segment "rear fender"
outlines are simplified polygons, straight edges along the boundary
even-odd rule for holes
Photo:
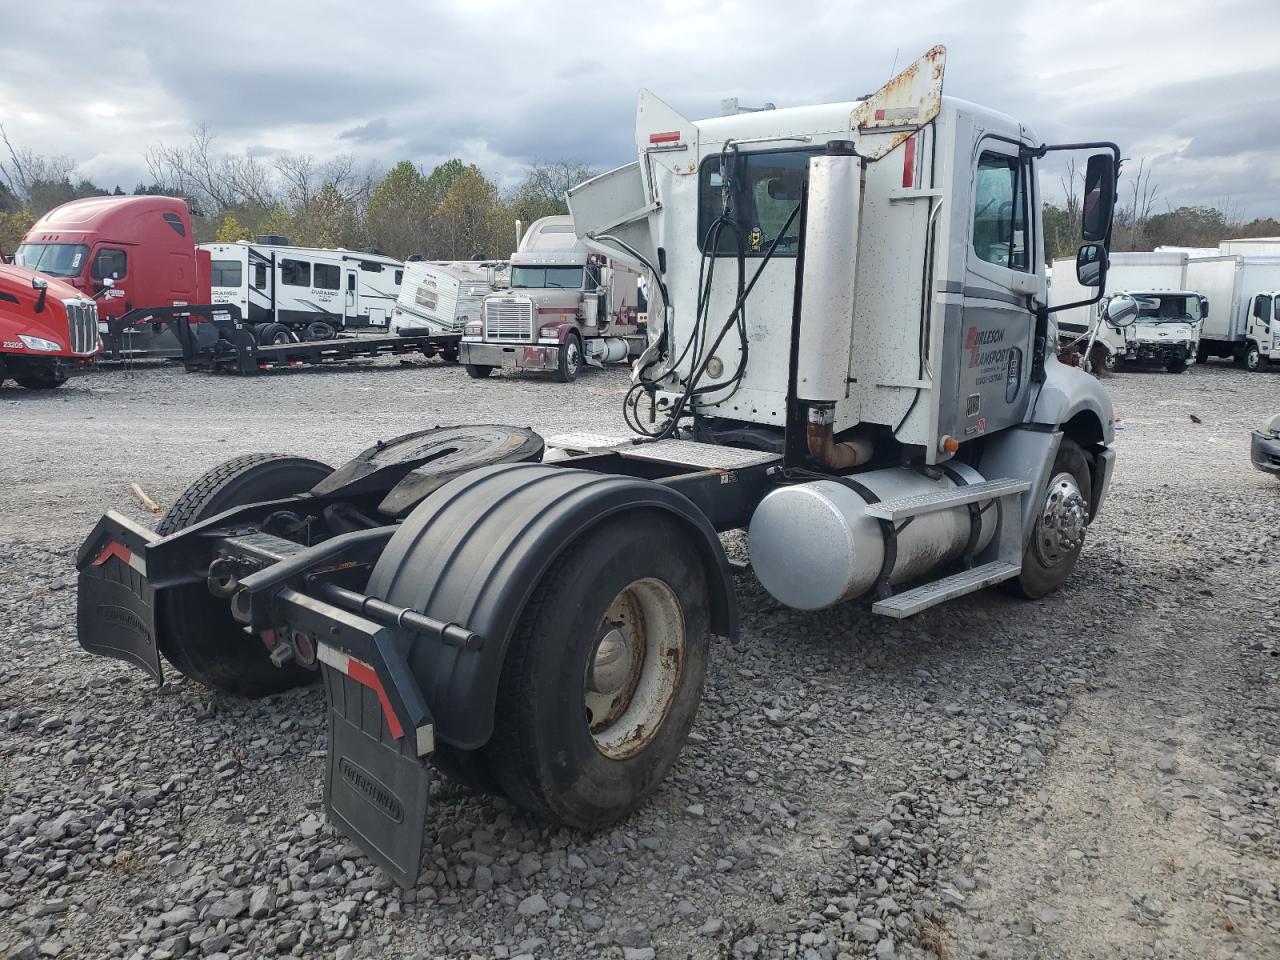
[[[720,542],[710,522],[687,497],[667,487],[646,480],[536,464],[516,464],[481,468],[458,478],[431,494],[401,525],[377,563],[368,585],[369,594],[442,620],[463,624],[484,639],[478,650],[420,638],[407,658],[434,716],[436,737],[467,750],[482,746],[492,734],[497,688],[511,635],[537,583],[568,546],[606,518],[630,510],[658,510],[681,522],[701,556],[709,587],[712,629],[723,636],[736,636],[736,609],[731,573]]]

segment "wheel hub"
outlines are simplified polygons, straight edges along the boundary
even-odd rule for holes
[[[1069,473],[1060,473],[1051,480],[1042,511],[1035,541],[1037,553],[1044,566],[1052,567],[1066,559],[1082,542],[1088,517],[1088,506],[1073,475]]]
[[[584,681],[584,704],[586,724],[598,750],[606,756],[616,759],[628,757],[646,745],[660,728],[672,701],[683,657],[684,637],[683,615],[677,597],[666,583],[653,579],[637,580],[620,592],[601,619],[596,644],[587,665]]]

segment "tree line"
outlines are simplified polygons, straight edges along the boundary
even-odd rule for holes
[[[516,188],[504,191],[475,164],[452,158],[429,171],[405,159],[385,171],[343,155],[323,161],[309,155],[220,151],[213,133],[201,125],[183,145],[155,145],[145,152],[150,182],[138,184],[131,193],[185,197],[192,210],[197,241],[233,241],[268,234],[283,235],[297,245],[377,250],[399,258],[453,259],[506,258],[514,245],[514,223],[567,212],[563,192],[594,174],[587,165],[569,161],[536,163]],[[1133,175],[1123,177],[1113,233],[1113,251],[1150,250],[1159,245],[1211,247],[1228,238],[1280,236],[1280,222],[1271,217],[1244,221],[1228,204],[1157,209],[1161,192],[1144,160]],[[77,174],[75,161],[64,157],[48,157],[11,143],[0,124],[0,249],[10,254],[35,219],[62,203],[81,197],[125,193],[118,184],[110,191]],[[1043,206],[1046,258],[1073,257],[1079,243],[1080,197],[1083,173],[1072,164],[1061,181],[1063,200]]]
[[[1214,248],[1221,240],[1280,236],[1280,221],[1272,217],[1244,220],[1228,201],[1219,206],[1205,205],[1173,207],[1167,204],[1159,213],[1160,188],[1145,160],[1140,160],[1132,177],[1122,175],[1113,224],[1112,251],[1150,251],[1159,246],[1174,246]],[[1065,198],[1060,204],[1043,204],[1043,220],[1047,260],[1075,257],[1080,241],[1081,195],[1084,174],[1072,163],[1059,183]]]
[[[563,197],[565,190],[595,174],[587,165],[567,160],[534,163],[519,186],[504,191],[476,165],[454,158],[428,170],[408,160],[400,161],[386,171],[344,155],[325,160],[302,154],[263,155],[247,151],[237,153],[218,150],[215,135],[202,125],[182,145],[153,145],[145,155],[150,181],[138,184],[131,194],[184,197],[191,209],[197,242],[242,240],[268,234],[283,236],[296,245],[378,251],[403,259],[415,256],[436,260],[507,258],[514,247],[514,223],[568,212]],[[60,204],[82,197],[127,194],[119,185],[110,191],[76,174],[76,162],[66,157],[48,157],[11,143],[0,124],[0,249],[10,254],[36,219]]]

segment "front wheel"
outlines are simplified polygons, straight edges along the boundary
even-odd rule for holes
[[[1166,370],[1171,373],[1183,373],[1188,369],[1188,365],[1186,359],[1175,359],[1167,364]]]
[[[46,390],[55,389],[63,385],[68,380],[68,372],[61,364],[53,363],[35,363],[30,365],[25,364],[19,369],[13,370],[11,374],[15,382],[28,390]]]
[[[556,377],[559,382],[566,383],[571,382],[576,379],[582,368],[583,362],[583,356],[581,340],[576,334],[570,334],[560,348]]]
[[[1036,515],[1034,527],[1024,547],[1022,570],[1018,578],[1008,582],[1013,592],[1030,599],[1038,599],[1059,589],[1069,577],[1081,552],[1089,519],[1090,465],[1081,447],[1069,438],[1063,438],[1056,456],[1049,483]]]
[[[489,365],[478,365],[469,363],[464,365],[468,376],[474,379],[484,379],[489,377],[495,368]]]
[[[485,764],[509,799],[541,817],[583,829],[602,828],[626,816],[656,790],[674,764],[696,715],[706,671],[709,645],[709,590],[700,558],[685,532],[672,519],[646,512],[623,515],[600,525],[565,552],[545,575],[529,601],[513,636],[499,685],[494,734],[484,748]]]
[[[1256,344],[1250,343],[1245,349],[1242,362],[1245,369],[1251,372],[1257,371],[1261,368],[1262,362],[1261,352]]]

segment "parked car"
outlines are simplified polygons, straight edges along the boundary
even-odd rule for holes
[[[1251,433],[1251,459],[1257,469],[1276,475],[1280,475],[1280,414],[1276,414],[1268,419],[1260,429]]]

